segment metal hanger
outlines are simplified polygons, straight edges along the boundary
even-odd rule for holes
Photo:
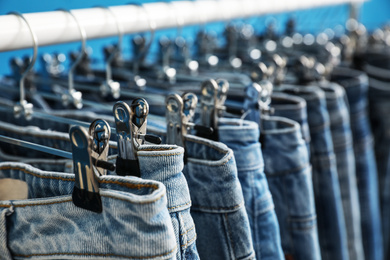
[[[213,132],[213,128],[199,125],[192,123],[193,118],[198,101],[198,99],[196,95],[192,93],[186,93],[181,96],[177,94],[171,94],[167,96],[166,101],[166,111],[167,135],[166,144],[175,144],[184,148],[185,150],[184,161],[186,164],[187,158],[185,146],[185,138],[191,128],[204,135],[211,135]]]
[[[26,24],[30,32],[32,38],[33,44],[33,56],[28,66],[23,73],[20,79],[19,84],[20,99],[18,103],[15,104],[14,109],[14,113],[15,117],[20,117],[23,113],[25,117],[27,119],[31,119],[32,117],[33,110],[33,106],[32,104],[27,102],[25,98],[25,79],[28,74],[32,69],[35,63],[37,57],[38,47],[38,41],[36,35],[32,29],[29,23],[22,13],[16,12],[9,13],[20,17]]]
[[[120,83],[113,80],[112,77],[112,71],[111,64],[116,56],[121,53],[122,47],[123,34],[124,34],[122,25],[119,22],[116,16],[112,10],[108,7],[99,7],[110,13],[113,18],[114,18],[118,33],[118,42],[115,48],[111,53],[106,62],[106,78],[105,82],[101,85],[100,89],[103,96],[106,96],[109,92],[112,94],[113,98],[118,99],[120,96]]]
[[[115,120],[118,143],[118,156],[116,162],[116,173],[121,176],[130,175],[140,177],[140,171],[137,152],[139,147],[146,141],[157,144],[161,144],[161,138],[153,135],[146,134],[147,121],[147,117],[149,113],[149,106],[145,99],[139,98],[134,100],[130,106],[124,102],[118,101],[113,108],[113,112]]]

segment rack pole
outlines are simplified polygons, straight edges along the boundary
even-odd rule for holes
[[[319,1],[307,0],[280,0],[276,1],[242,0],[209,0],[201,1],[192,1],[161,2],[144,4],[144,7],[134,5],[114,6],[111,9],[124,29],[124,33],[128,34],[150,30],[150,23],[146,20],[150,17],[155,25],[156,29],[173,28],[177,26],[177,15],[180,15],[182,26],[206,23],[269,14],[334,5],[360,3],[365,0],[323,0]],[[39,45],[41,46],[80,41],[76,22],[68,14],[62,11],[50,11],[52,12],[28,13],[25,16],[37,36]],[[86,31],[87,39],[92,39],[116,36],[117,32],[117,26],[114,17],[102,8],[75,9],[72,11]],[[32,47],[32,40],[26,24],[15,15],[1,15],[0,20],[0,51],[7,51]]]

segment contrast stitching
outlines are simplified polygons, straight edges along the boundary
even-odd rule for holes
[[[184,232],[185,233],[180,234],[181,236],[185,235],[192,230],[196,228],[195,227],[194,224],[191,228]]]
[[[147,149],[143,149],[139,150],[139,152],[144,151],[158,151],[173,150],[177,148],[171,147],[172,148],[166,147],[168,148],[159,148]]]
[[[196,234],[195,237],[188,241],[187,242],[186,244],[180,246],[182,247],[186,247],[197,239],[197,238]]]
[[[160,195],[159,197],[152,201],[136,202],[132,202],[132,203],[140,205],[146,204],[150,204],[155,202],[161,199],[165,194]],[[119,198],[111,196],[105,195],[100,195],[104,197],[105,197],[119,200],[128,202],[128,200],[121,198]]]
[[[75,181],[75,178],[68,178],[49,176],[45,176],[36,174],[31,172],[26,169],[17,167],[12,167],[9,166],[5,167],[0,167],[0,170],[18,170],[36,177],[46,179],[53,179],[67,181]],[[113,181],[97,179],[99,183],[118,184],[116,185],[124,186],[130,188],[139,188],[137,189],[144,188],[151,188],[158,189],[158,185],[148,184],[137,184],[125,183],[117,181]]]
[[[169,210],[177,208],[186,206],[191,204],[191,201],[188,202],[188,203],[175,206],[171,207],[168,207],[168,211]]]
[[[75,178],[69,177],[71,178],[67,178],[59,177],[49,176],[39,175],[31,172],[26,169],[18,167],[8,166],[4,166],[6,167],[0,167],[0,170],[18,170],[36,177],[46,179],[53,179],[65,181],[75,181]]]
[[[174,252],[177,248],[176,245],[173,250],[169,251],[169,252],[158,255],[150,256],[129,256],[113,254],[92,253],[58,253],[38,254],[33,254],[27,255],[19,254],[15,254],[15,256],[22,257],[42,256],[59,255],[69,255],[88,256],[105,256],[118,257],[122,257],[130,259],[148,259],[165,256],[170,254]]]
[[[183,154],[185,152],[177,152],[179,153],[165,154],[156,154],[158,155],[151,154],[142,155],[144,154],[138,154],[138,157],[163,157],[174,156]]]
[[[193,210],[196,210],[196,208],[204,209],[215,210],[231,210],[236,209],[243,206],[243,203],[241,203],[234,206],[230,207],[218,207],[220,208],[210,207],[198,206],[194,205],[192,206]]]
[[[99,183],[111,184],[115,184],[127,187],[128,188],[138,188],[136,189],[145,188],[151,188],[158,189],[158,185],[152,184],[137,184],[127,183],[116,181],[106,180],[98,179]]]
[[[229,152],[227,151],[225,151],[221,149],[214,146],[212,146],[209,144],[205,142],[202,142],[198,140],[192,140],[187,139],[187,141],[199,144],[205,145],[218,151],[221,153],[226,154]]]

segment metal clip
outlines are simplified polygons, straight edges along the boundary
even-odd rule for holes
[[[198,100],[197,96],[192,93],[186,93],[181,97],[177,94],[173,94],[169,95],[166,99],[167,138],[166,143],[169,144],[175,144],[184,148],[185,148],[185,137],[190,129],[194,129],[198,132],[200,132],[204,134],[211,135],[214,130],[210,127],[206,127],[199,125],[197,125],[191,122],[194,115]],[[187,159],[186,153],[184,157],[185,164]]]
[[[125,102],[120,101],[115,104],[113,110],[115,119],[118,142],[118,155],[116,163],[116,171],[118,175],[129,175],[130,171],[128,170],[132,169],[132,175],[140,177],[140,173],[137,154],[139,146],[143,144],[145,141],[158,144],[161,143],[161,138],[151,135],[146,135],[147,120],[147,116],[149,112],[149,106],[145,99],[141,98],[136,98],[129,107]]]
[[[70,138],[72,146],[72,151],[75,175],[75,183],[72,195],[72,200],[75,205],[81,208],[95,212],[100,213],[102,212],[102,204],[99,192],[99,186],[98,177],[94,174],[91,153],[91,140],[86,130],[79,126],[73,126],[70,130]]]
[[[266,80],[260,81],[261,84],[253,83],[247,87],[245,91],[246,97],[244,103],[244,110],[249,113],[246,118],[251,121],[261,124],[261,115],[268,115],[273,113],[273,109],[270,107],[271,99],[271,95],[273,90],[273,86],[271,82]]]
[[[91,148],[91,154],[93,162],[94,167],[93,168],[95,172],[98,176],[106,175],[107,171],[105,168],[99,167],[98,163],[99,161],[103,162],[107,161],[109,149],[109,142],[111,134],[111,128],[106,121],[101,119],[97,119],[90,124],[89,131],[89,135],[92,139]]]
[[[218,131],[217,133],[218,125],[218,119],[222,114],[223,111],[226,110],[224,103],[227,97],[227,93],[229,88],[229,83],[223,79],[219,79],[215,80],[211,79],[202,83],[201,90],[202,95],[201,102],[201,124],[204,126],[213,128],[213,134],[209,136],[205,136],[204,133],[197,132],[197,136],[205,137],[214,140],[218,140]]]

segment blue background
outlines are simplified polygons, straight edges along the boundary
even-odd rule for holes
[[[349,7],[345,5],[340,6],[314,9],[274,15],[270,15],[245,19],[245,21],[253,24],[256,31],[260,32],[264,31],[264,25],[271,20],[276,21],[277,29],[283,31],[286,20],[291,16],[295,18],[298,31],[304,33],[314,33],[327,28],[336,28],[337,25],[344,25],[349,15]],[[124,5],[128,3],[128,0],[112,0],[108,1],[104,0],[83,1],[77,0],[42,0],[38,1],[24,0],[10,1],[0,0],[0,16],[12,11],[17,11],[23,13],[51,11],[60,8],[72,9],[87,8],[99,5]],[[359,16],[360,20],[367,28],[370,31],[385,24],[390,18],[390,0],[371,0],[362,5]],[[116,37],[93,40],[88,40],[88,45],[92,51],[93,62],[101,64],[102,59],[102,47],[108,44],[115,43]],[[5,52],[0,52],[0,75],[10,73],[8,62],[11,57],[28,55],[32,55],[32,49]],[[71,51],[79,49],[80,43],[69,43],[60,45],[48,46],[39,48],[39,54],[57,52],[61,52],[67,54]],[[123,47],[123,56],[126,58],[131,58],[130,41],[132,35],[128,35],[124,38]],[[200,27],[197,26],[183,28],[183,36],[189,38],[193,38]],[[177,35],[177,29],[170,29],[156,32],[156,39],[163,35],[170,37]],[[207,30],[213,30],[220,34],[224,27],[225,23],[221,22],[207,25]],[[156,50],[156,44],[154,44],[148,58],[153,60]],[[157,1],[150,0],[148,1],[141,1],[144,3],[155,2]],[[39,69],[40,65],[38,62],[35,68]]]

